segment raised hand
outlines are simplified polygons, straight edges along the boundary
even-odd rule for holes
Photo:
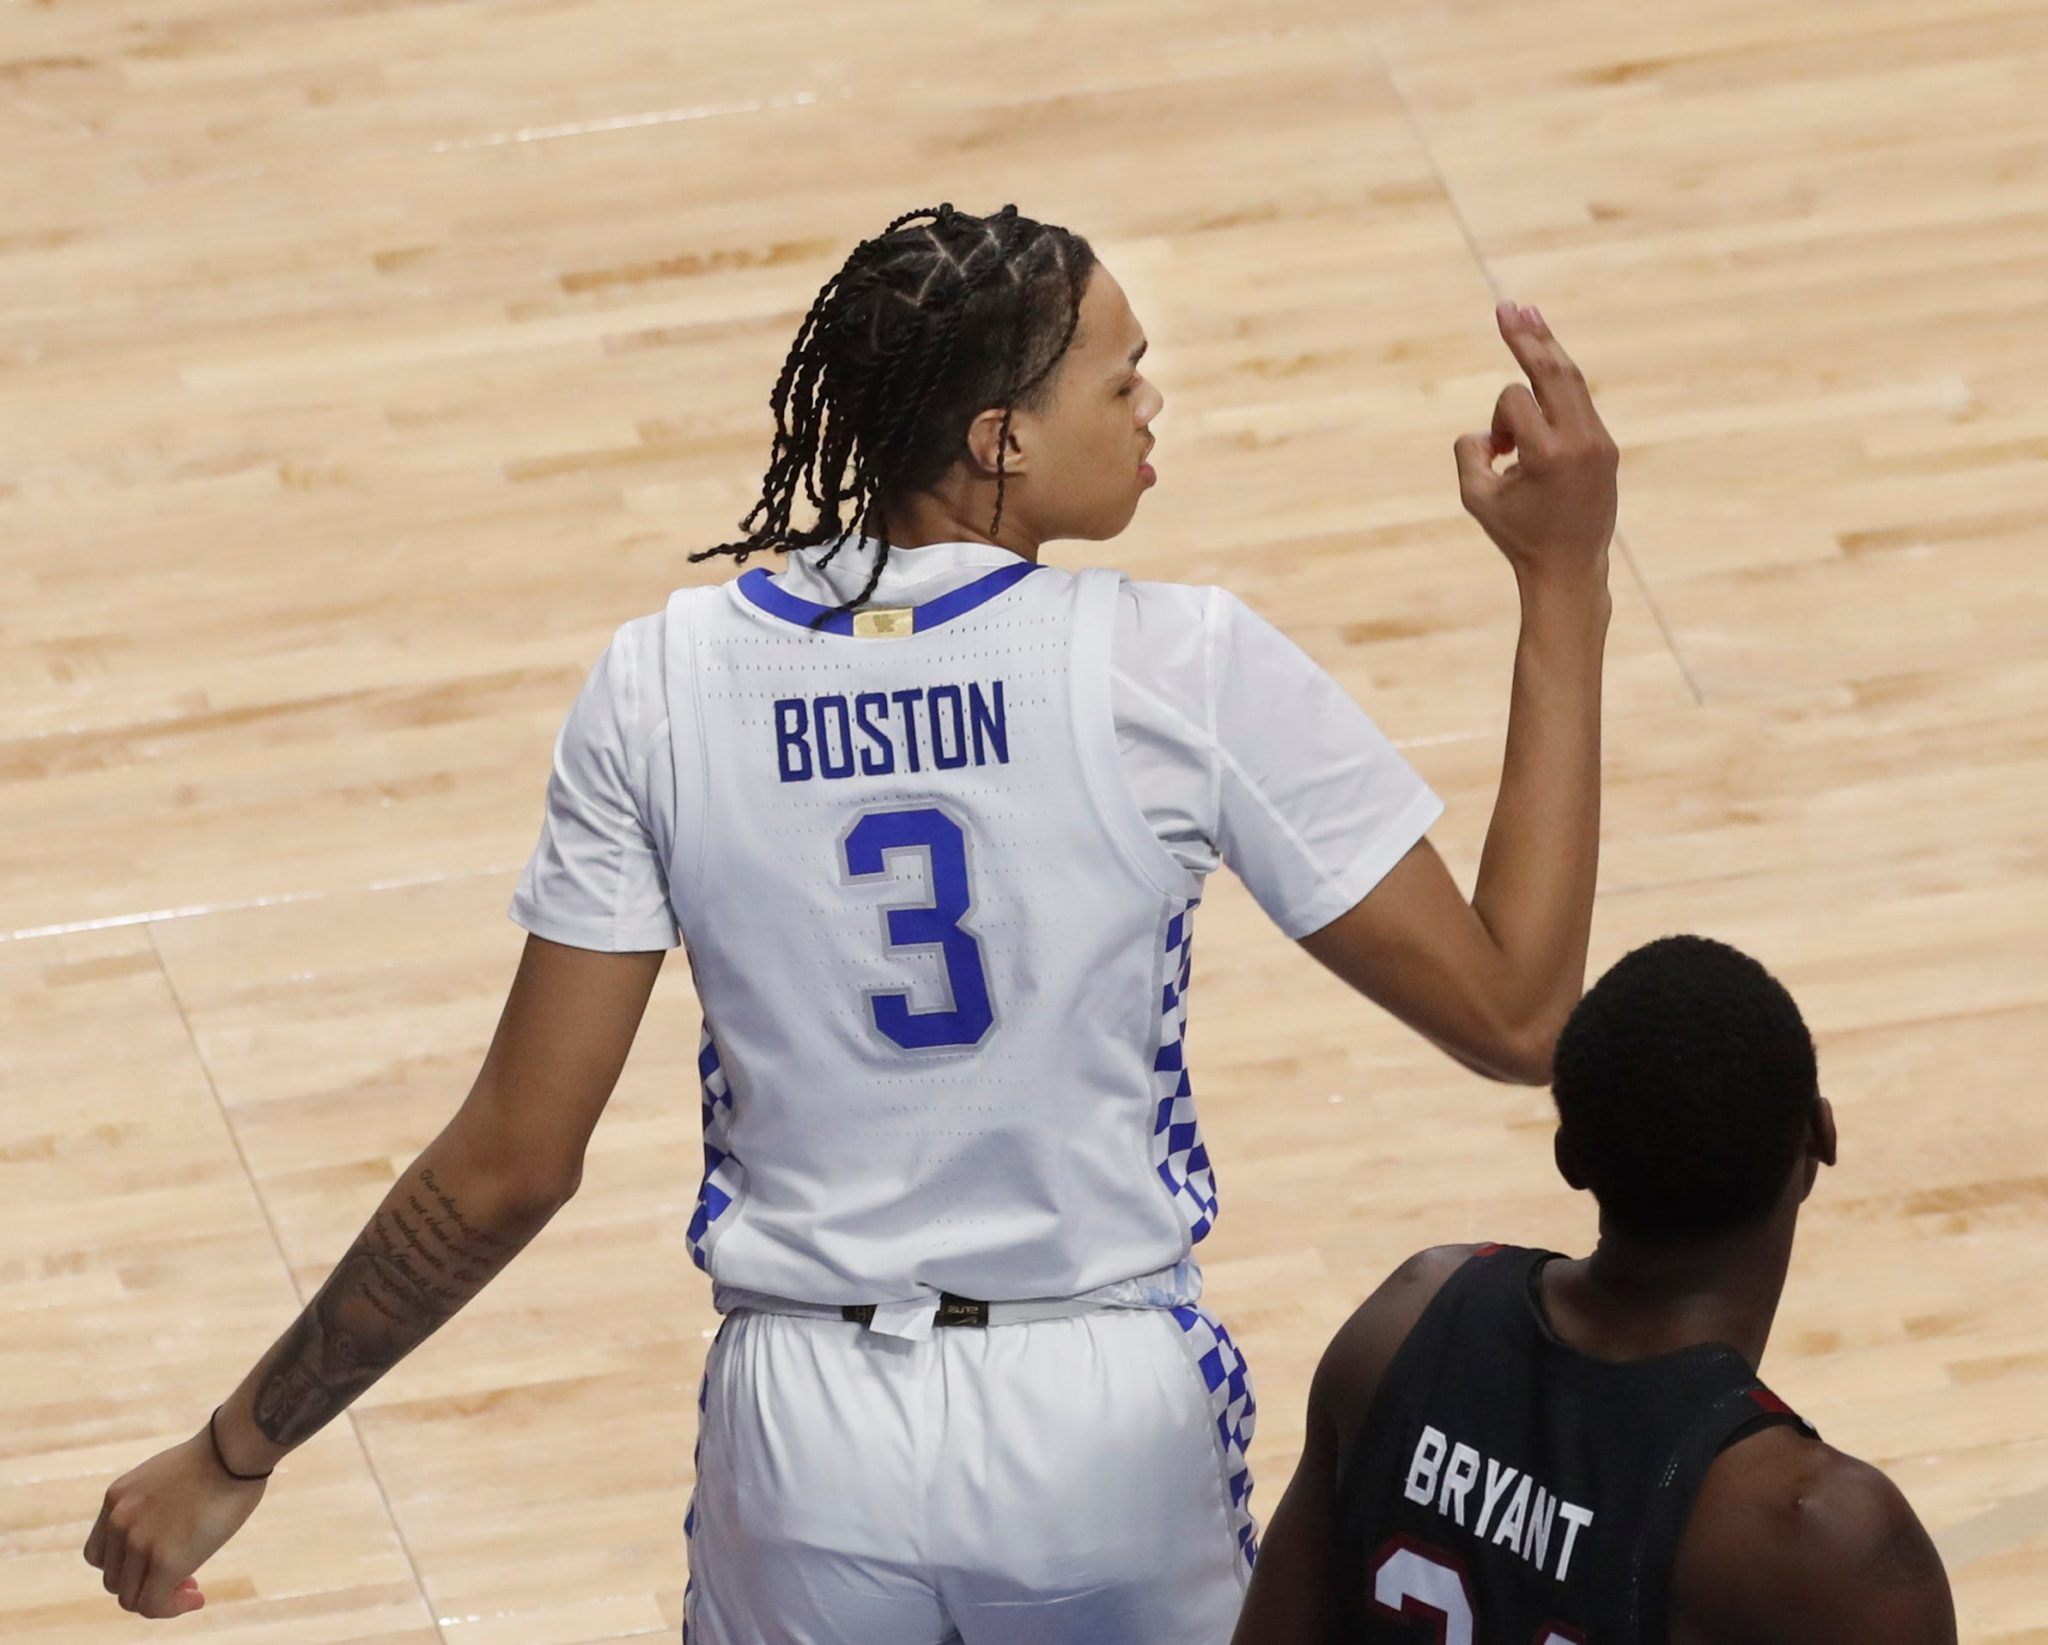
[[[1607,553],[1616,522],[1618,450],[1595,409],[1584,376],[1536,310],[1502,302],[1496,313],[1502,336],[1530,381],[1506,387],[1496,404],[1491,431],[1462,435],[1454,445],[1463,503],[1522,576],[1604,579]],[[1496,474],[1493,461],[1512,454],[1518,460]]]

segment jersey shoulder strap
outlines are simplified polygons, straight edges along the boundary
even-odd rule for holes
[[[1665,1639],[1679,1550],[1707,1472],[1722,1453],[1764,1429],[1790,1425],[1809,1439],[1819,1441],[1818,1431],[1756,1377],[1738,1368],[1740,1357],[1727,1350],[1735,1383],[1702,1407],[1661,1471],[1660,1486],[1651,1496],[1637,1543],[1638,1609],[1646,1639]]]
[[[1072,574],[1072,698],[1077,747],[1089,796],[1112,838],[1142,881],[1175,902],[1199,902],[1203,877],[1180,863],[1161,842],[1131,785],[1120,751],[1114,715],[1114,647],[1119,597],[1129,578],[1115,568],[1089,567]]]

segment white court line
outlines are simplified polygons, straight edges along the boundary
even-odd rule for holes
[[[0,932],[0,943],[96,931],[176,919],[298,903],[367,892],[376,892],[473,879],[514,872],[515,868],[502,866],[470,871],[433,873],[392,878],[360,885],[320,889],[122,914]]]
[[[525,128],[478,137],[441,141],[429,145],[429,152],[445,152],[536,141],[789,108],[811,106],[821,100],[817,92],[799,92],[762,98],[700,105],[556,125]]]

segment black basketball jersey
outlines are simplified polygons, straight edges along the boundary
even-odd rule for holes
[[[1787,1422],[1819,1437],[1763,1385],[1733,1348],[1710,1343],[1636,1362],[1604,1362],[1579,1354],[1556,1337],[1542,1308],[1537,1275],[1557,1253],[1484,1245],[1447,1281],[1391,1361],[1365,1421],[1339,1462],[1338,1493],[1342,1546],[1355,1571],[1348,1595],[1355,1639],[1373,1645],[1665,1645],[1671,1580],[1680,1539],[1706,1471],[1721,1450],[1763,1427]]]

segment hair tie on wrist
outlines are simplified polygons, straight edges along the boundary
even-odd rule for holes
[[[219,1445],[214,1423],[220,1407],[216,1407],[209,1418],[208,1432],[217,1460],[224,1471],[237,1481],[251,1481],[267,1479],[275,1468],[259,1474],[236,1473],[227,1463]]]

